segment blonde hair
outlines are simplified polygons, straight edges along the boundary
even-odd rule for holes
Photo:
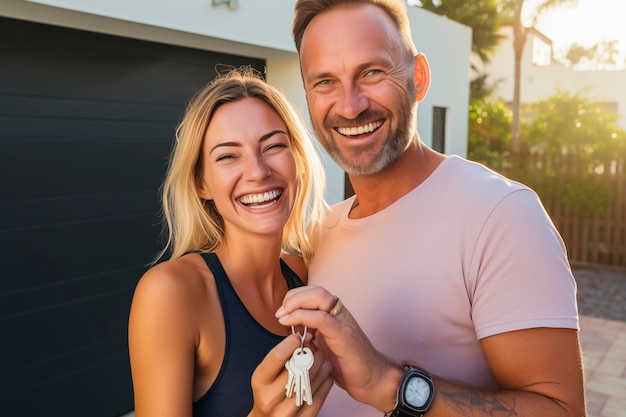
[[[306,233],[308,226],[321,221],[326,205],[323,198],[325,187],[324,169],[304,122],[292,105],[280,91],[266,83],[258,72],[247,65],[220,73],[216,78],[195,94],[188,105],[184,116],[176,131],[176,139],[170,158],[168,170],[162,189],[162,209],[164,233],[167,240],[164,248],[157,256],[155,263],[169,250],[171,260],[190,252],[216,251],[224,244],[224,221],[211,200],[203,200],[198,196],[197,187],[201,170],[201,151],[205,132],[217,108],[223,104],[251,97],[261,99],[272,107],[282,119],[286,125],[297,170],[298,187],[293,211],[284,228],[282,247],[287,252],[301,254],[307,263],[313,256],[311,245]]]
[[[413,42],[411,34],[410,23],[407,14],[407,5],[406,0],[297,0],[294,6],[294,18],[292,24],[292,32],[297,52],[300,53],[301,45],[305,30],[313,19],[317,16],[331,10],[338,8],[352,8],[369,4],[377,6],[391,18],[403,40],[405,46],[409,55],[408,59],[413,58],[417,54],[417,50]]]

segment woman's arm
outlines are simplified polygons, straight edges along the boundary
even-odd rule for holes
[[[135,291],[131,308],[129,323],[129,347],[135,405],[135,416],[140,417],[163,416],[192,417],[195,348],[197,331],[193,328],[197,325],[188,288],[182,283],[173,267],[164,263],[149,270],[141,279]]]

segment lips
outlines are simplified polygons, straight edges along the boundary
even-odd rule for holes
[[[373,122],[358,126],[348,127],[336,127],[337,132],[344,136],[355,136],[369,133],[373,132],[379,128],[384,123],[381,121],[376,121],[378,122]]]
[[[256,206],[264,207],[276,201],[282,195],[283,191],[282,189],[275,189],[263,193],[244,195],[237,200],[242,204],[249,207],[258,207]]]

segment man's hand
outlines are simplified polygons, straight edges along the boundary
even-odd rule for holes
[[[315,330],[314,343],[327,354],[327,360],[333,364],[332,376],[337,384],[344,389],[357,401],[369,404],[381,410],[387,411],[392,409],[397,387],[402,377],[402,368],[375,349],[345,305],[334,317],[329,312],[336,304],[337,298],[321,287],[312,285],[291,290],[286,294],[282,307],[275,313],[282,325],[302,325]]]

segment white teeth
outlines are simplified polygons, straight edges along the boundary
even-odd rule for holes
[[[367,124],[356,127],[340,127],[336,130],[341,134],[345,136],[351,136],[358,135],[366,133],[371,133],[382,125],[382,121],[377,121],[379,122],[371,123]]]
[[[273,200],[279,197],[283,193],[278,190],[273,190],[264,193],[244,196],[239,199],[241,203],[246,205],[263,203],[269,201]]]

